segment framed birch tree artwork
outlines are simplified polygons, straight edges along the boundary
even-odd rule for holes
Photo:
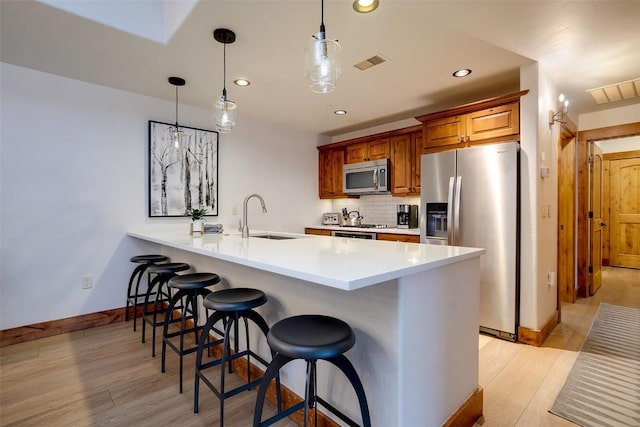
[[[180,126],[181,130],[186,134],[186,142],[179,147],[175,147],[172,138],[172,129],[176,125],[154,121],[149,121],[149,198],[149,217],[171,217],[184,216],[186,211],[193,208],[207,208],[207,216],[218,216],[218,132]]]

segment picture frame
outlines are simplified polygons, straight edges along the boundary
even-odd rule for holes
[[[175,147],[172,137],[175,124],[149,120],[148,125],[149,144],[148,149],[148,217],[178,217],[185,216],[186,211],[193,208],[207,208],[207,216],[218,216],[218,164],[219,134],[215,131],[179,126],[185,136],[180,147]]]

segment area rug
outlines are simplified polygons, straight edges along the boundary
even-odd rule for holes
[[[615,427],[620,426],[640,427],[640,309],[631,308],[602,303],[600,307],[581,350],[560,393],[549,412],[559,416],[581,426]]]

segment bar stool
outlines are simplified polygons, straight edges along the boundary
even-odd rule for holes
[[[129,307],[134,306],[134,331],[136,331],[137,315],[138,302],[145,297],[146,293],[140,293],[139,289],[140,285],[141,279],[148,267],[154,264],[170,260],[167,256],[155,254],[149,255],[140,255],[130,258],[131,262],[140,264],[133,271],[129,281],[126,301],[125,320],[129,322]],[[150,275],[147,273],[147,284],[150,284]]]
[[[191,268],[189,264],[185,263],[172,263],[153,264],[146,270],[151,274],[155,274],[154,278],[150,283],[147,289],[143,306],[142,333],[141,343],[145,343],[146,335],[146,324],[152,325],[152,357],[155,357],[156,327],[164,325],[164,318],[161,320],[156,319],[158,314],[164,314],[165,310],[165,303],[168,307],[171,299],[171,294],[167,285],[169,280],[175,276],[181,271],[185,271]],[[153,309],[149,310],[149,303],[153,303]]]
[[[268,426],[304,407],[304,425],[307,426],[309,408],[316,408],[318,402],[350,426],[359,426],[355,422],[316,394],[316,360],[324,360],[338,367],[345,375],[355,390],[360,405],[363,427],[371,427],[371,422],[365,392],[360,379],[352,364],[343,354],[355,345],[355,334],[349,325],[341,320],[332,317],[319,315],[301,315],[283,319],[272,326],[268,334],[268,342],[271,348],[276,354],[264,375],[260,385],[256,401],[253,427]],[[283,411],[279,407],[277,414],[263,422],[261,418],[267,386],[283,366],[296,359],[305,359],[307,364],[305,384],[305,400]],[[317,411],[315,411],[315,422],[317,426]]]
[[[257,325],[266,338],[269,328],[264,318],[253,309],[267,303],[267,298],[265,293],[259,290],[247,288],[233,288],[217,291],[206,296],[203,306],[214,311],[205,325],[199,340],[196,358],[194,392],[194,413],[198,413],[200,379],[208,386],[220,400],[220,427],[224,426],[224,400],[256,386],[261,382],[261,377],[253,380],[251,378],[251,357],[256,358],[265,368],[270,364],[251,349],[249,337],[248,319]],[[240,358],[245,358],[247,365],[247,382],[230,390],[225,390],[225,366],[228,362],[229,373],[232,373],[232,365],[233,361]],[[205,349],[209,350],[213,347],[222,344],[222,353],[219,359],[203,363],[202,358]],[[219,387],[215,385],[205,376],[204,370],[220,365],[220,378]],[[224,327],[223,338],[207,342],[207,338],[212,330],[220,334],[218,330],[214,329],[214,325],[222,320]],[[244,321],[245,333],[245,350],[239,351],[239,343],[238,324],[241,317]],[[279,376],[276,376],[276,384],[278,407],[281,407]],[[230,334],[232,325],[234,329],[234,351],[231,355],[231,338]]]
[[[161,372],[165,373],[166,351],[167,345],[179,355],[179,363],[180,393],[182,393],[183,363],[183,356],[197,351],[198,333],[203,330],[203,325],[198,325],[198,297],[204,298],[212,292],[206,287],[220,283],[220,278],[217,274],[209,273],[193,273],[173,277],[169,280],[168,287],[178,290],[173,296],[165,313],[165,318],[163,330],[162,357]],[[193,332],[195,339],[195,344],[191,347],[185,349],[184,342],[185,335]],[[176,332],[168,333],[169,325],[180,322],[180,329]],[[173,319],[173,312],[176,307],[180,308],[181,317]],[[170,339],[179,336],[179,345],[174,344]],[[188,320],[194,323],[187,329],[186,323]]]

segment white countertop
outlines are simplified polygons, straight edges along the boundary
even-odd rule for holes
[[[187,223],[180,226],[150,227],[129,231],[128,235],[136,238],[282,275],[345,290],[353,290],[483,255],[484,249],[372,240],[355,239],[252,230],[250,235],[268,234],[298,237],[290,240],[273,240],[256,237],[242,238],[240,233],[189,235]]]
[[[411,229],[391,228],[393,227],[383,228],[371,228],[353,227],[334,225],[314,225],[312,226],[306,226],[305,228],[323,229],[327,230],[346,231],[367,232],[376,233],[402,234],[407,235],[420,235],[420,228]]]

